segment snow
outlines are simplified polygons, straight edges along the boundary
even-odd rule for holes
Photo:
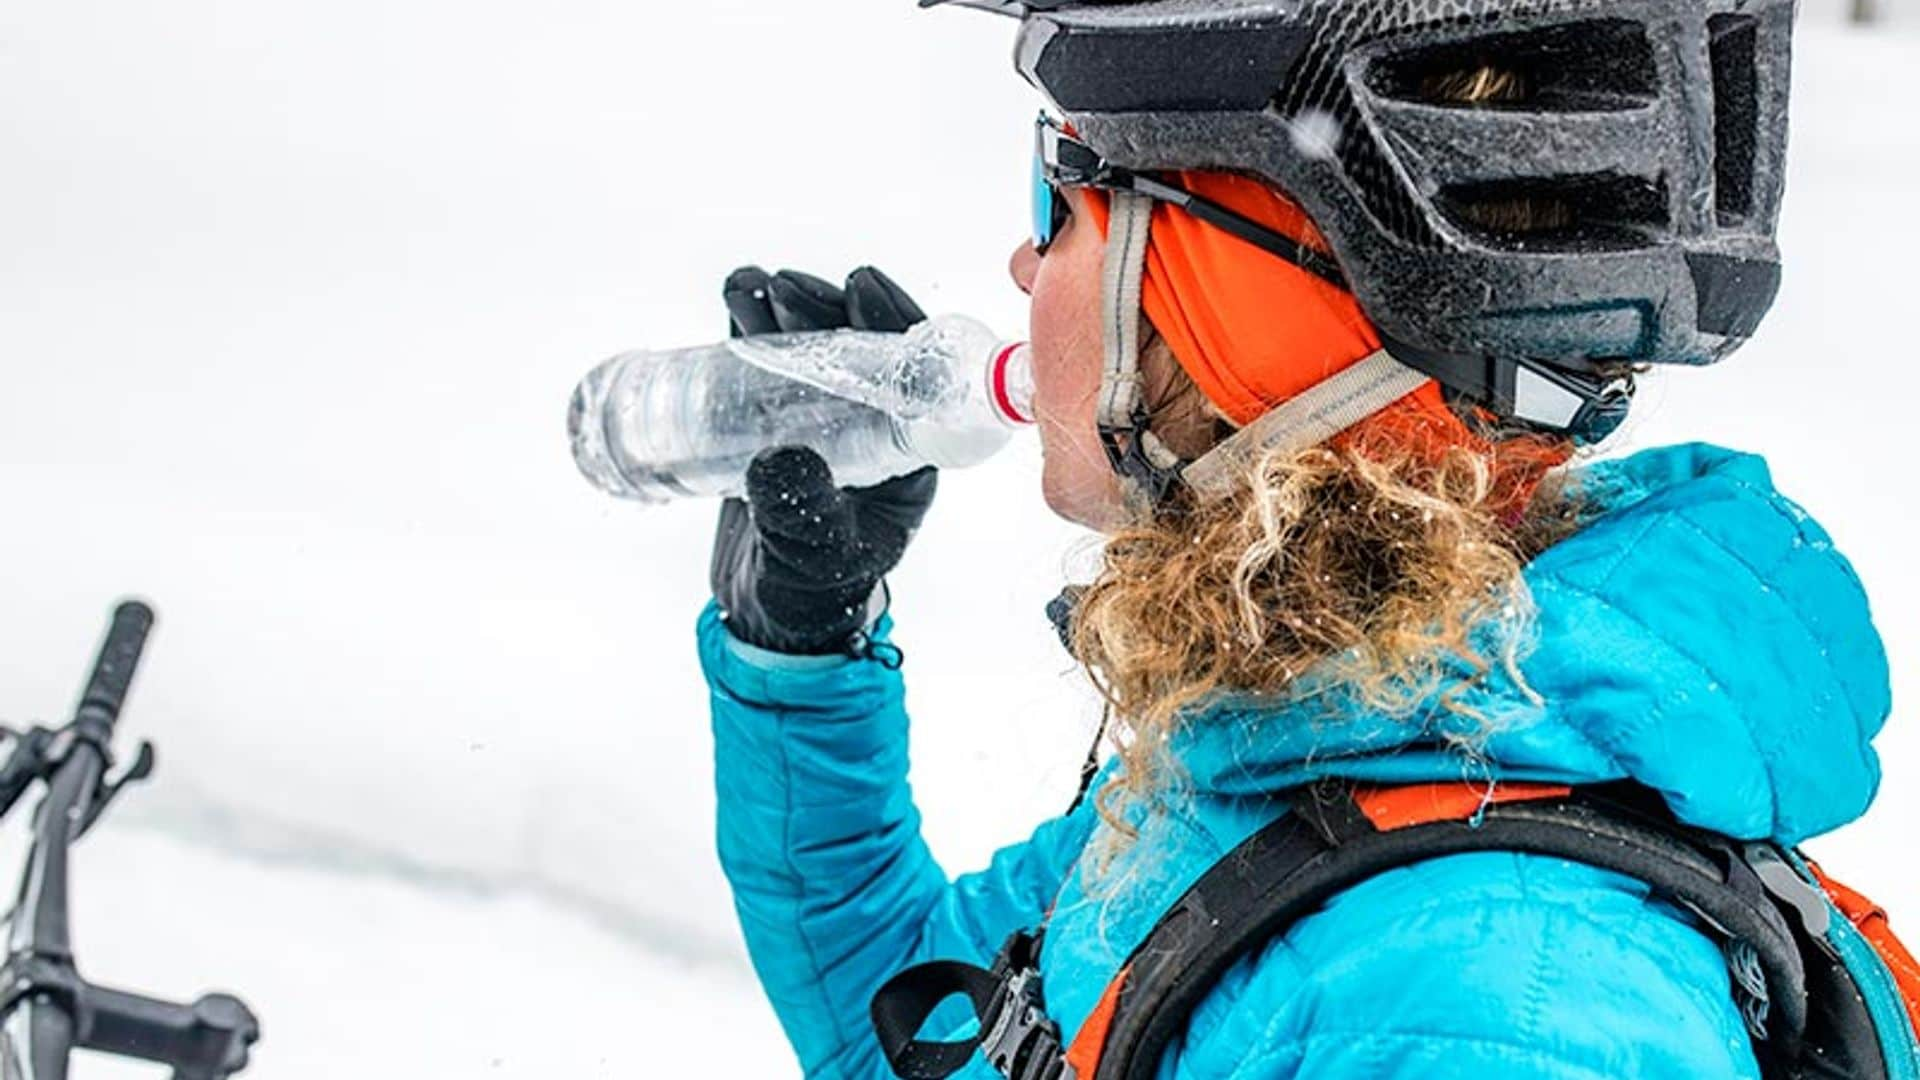
[[[262,1021],[263,1038],[245,1075],[269,1077],[482,1077],[490,1080],[715,1075],[767,1076],[790,1070],[790,1057],[747,975],[735,969],[639,941],[617,924],[559,908],[535,894],[335,864],[317,867],[263,853],[240,858],[196,840],[139,829],[110,829],[89,837],[76,864],[82,885],[75,911],[83,969],[93,981],[189,1001],[212,989],[237,989]],[[89,1055],[74,1069],[78,1080],[165,1077],[164,1068]],[[131,911],[125,887],[148,883]]]
[[[641,509],[608,501],[579,478],[567,456],[563,414],[575,379],[615,351],[713,340],[725,329],[719,282],[740,261],[838,274],[864,261],[884,267],[934,311],[962,311],[1015,331],[1024,309],[1001,268],[1026,223],[1028,120],[1037,104],[1007,65],[1008,23],[969,12],[918,12],[907,0],[666,5],[566,0],[544,5],[190,0],[158,7],[76,0],[0,8],[0,568],[0,722],[56,722],[67,710],[113,598],[139,592],[161,613],[125,728],[159,743],[161,768],[83,847],[76,867],[82,959],[91,977],[152,992],[240,991],[263,1016],[259,1075],[657,1075],[666,1058],[721,1075],[786,1075],[793,1066],[747,969],[711,846],[710,746],[690,630],[703,599],[712,505]],[[1906,560],[1916,521],[1909,457],[1915,178],[1920,171],[1920,36],[1860,34],[1810,10],[1801,46],[1784,294],[1758,340],[1724,367],[1657,377],[1620,449],[1694,437],[1768,451],[1781,482],[1829,526],[1872,590],[1906,702],[1920,638],[1920,585]],[[1039,505],[1037,453],[1029,443],[976,470],[952,473],[894,588],[916,717],[914,782],[934,849],[955,869],[974,865],[1064,803],[1097,711],[1040,611],[1092,542]],[[1920,874],[1900,855],[1920,808],[1920,736],[1895,722],[1881,742],[1890,780],[1872,816],[1815,852],[1896,910],[1920,910]],[[91,1062],[79,1077],[150,1074]]]

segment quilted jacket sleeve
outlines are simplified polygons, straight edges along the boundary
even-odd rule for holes
[[[987,869],[949,882],[923,841],[907,781],[907,728],[900,673],[870,659],[780,656],[734,640],[709,606],[698,626],[700,656],[711,690],[718,800],[718,846],[754,966],[808,1077],[889,1077],[867,1017],[871,993],[904,966],[938,957],[987,963],[1008,932],[1039,921],[1084,842],[1091,816],[1084,812],[1044,824],[1029,841],[1000,851]],[[885,641],[889,625],[883,620],[875,639]]]

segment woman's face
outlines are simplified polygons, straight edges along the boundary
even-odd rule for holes
[[[1066,191],[1074,212],[1042,257],[1028,240],[1013,253],[1009,269],[1016,284],[1031,297],[1030,328],[1035,384],[1034,406],[1044,457],[1043,492],[1049,506],[1064,518],[1099,530],[1114,527],[1124,518],[1119,483],[1107,460],[1096,429],[1096,405],[1105,360],[1100,315],[1104,239],[1086,216],[1082,192]]]

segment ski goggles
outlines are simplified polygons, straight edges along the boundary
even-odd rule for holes
[[[1175,185],[1111,164],[1044,111],[1036,119],[1032,201],[1033,242],[1036,252],[1044,255],[1072,214],[1064,189],[1074,187],[1130,192],[1164,202],[1346,290],[1349,285],[1334,258],[1300,241],[1269,228],[1222,205],[1200,197]]]
[[[1032,164],[1032,241],[1036,252],[1044,255],[1071,216],[1070,204],[1063,189],[1070,186],[1096,186],[1101,160],[1088,146],[1067,134],[1061,125],[1043,112],[1037,118],[1035,132],[1035,151]]]

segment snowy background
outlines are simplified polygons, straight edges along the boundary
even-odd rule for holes
[[[710,504],[640,510],[599,497],[572,470],[562,416],[576,377],[614,351],[718,337],[720,278],[746,260],[837,276],[863,261],[886,267],[934,310],[962,310],[1017,332],[1025,309],[1002,267],[1024,228],[1032,94],[1009,71],[1010,23],[969,12],[916,13],[908,0],[478,3],[447,0],[180,0],[166,5],[29,0],[0,6],[0,723],[60,722],[116,596],[144,594],[161,613],[124,728],[160,743],[161,768],[76,855],[79,949],[90,977],[162,994],[237,989],[265,1019],[254,1075],[292,1080],[362,1076],[791,1075],[791,1060],[746,966],[711,845],[710,745],[690,629],[704,598]],[[1802,38],[1782,300],[1758,339],[1729,366],[1656,378],[1619,449],[1696,436],[1770,453],[1782,485],[1826,521],[1870,584],[1895,663],[1898,702],[1919,689],[1920,577],[1913,570],[1913,253],[1920,245],[1920,28],[1903,2],[1880,32],[1846,29],[1834,4],[1808,10]],[[969,868],[1064,804],[1096,710],[1039,613],[1089,542],[1044,512],[1032,445],[947,481],[894,589],[916,716],[914,779],[932,844],[952,869]],[[1920,818],[1920,732],[1896,721],[1882,741],[1889,781],[1868,820],[1814,850],[1918,926],[1920,879],[1909,831]],[[79,1080],[158,1073],[89,1060]]]

